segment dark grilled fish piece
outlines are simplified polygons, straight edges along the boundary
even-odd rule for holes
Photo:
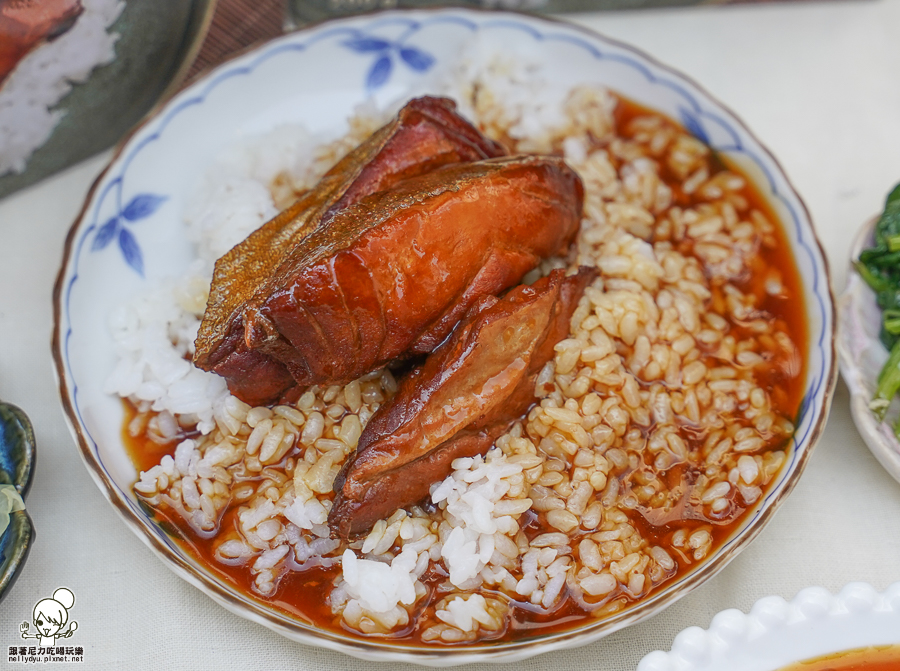
[[[585,288],[597,274],[594,269],[583,268],[570,278],[557,269],[531,286],[518,286],[502,298],[482,296],[447,340],[427,358],[424,364],[402,380],[396,395],[375,413],[361,435],[356,453],[350,457],[333,485],[336,497],[328,520],[342,537],[368,530],[376,521],[427,497],[431,485],[449,476],[453,459],[486,453],[495,440],[529,409],[535,398],[536,379],[543,366],[553,357],[555,345],[569,334],[571,317]]]
[[[328,224],[335,214],[374,193],[392,188],[398,182],[448,164],[474,161],[506,154],[501,146],[488,139],[455,112],[455,105],[450,99],[425,97],[410,101],[395,118],[334,166],[315,188],[305,194],[289,208],[265,224],[217,261],[207,307],[195,344],[194,364],[205,370],[212,370],[225,377],[232,392],[244,401],[255,405],[275,400],[295,382],[283,364],[265,353],[249,347],[245,340],[244,311],[251,298],[260,301],[279,288],[272,277],[312,231]]]
[[[469,308],[483,295],[496,295],[514,285],[543,259],[566,251],[577,232],[582,212],[582,185],[577,175],[558,157],[514,156],[447,166],[401,182],[336,213],[328,223],[309,234],[274,273],[270,292],[248,300],[243,310],[244,341],[250,347],[284,363],[298,386],[345,383],[402,356],[432,352],[448,335]]]

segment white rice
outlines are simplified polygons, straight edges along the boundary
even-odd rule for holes
[[[125,8],[124,0],[82,0],[83,11],[70,29],[57,38],[34,49],[21,60],[0,87],[0,176],[10,172],[23,173],[31,154],[46,142],[65,112],[52,108],[69,93],[74,85],[85,82],[94,68],[112,62],[115,57],[114,46],[120,35],[106,32]]]
[[[202,262],[195,262],[193,271],[177,282],[169,280],[133,301],[118,308],[112,313],[110,321],[118,362],[103,390],[146,404],[152,410],[170,417],[181,415],[183,423],[197,423],[201,432],[208,433],[214,426],[213,418],[215,405],[224,403],[228,393],[224,380],[218,376],[197,369],[184,358],[193,352],[193,342],[197,333],[208,293],[209,280],[201,276]]]
[[[515,519],[528,508],[529,501],[525,498],[521,511],[515,515],[504,515],[498,504],[512,489],[511,476],[517,476],[521,485],[522,465],[508,462],[500,450],[491,450],[485,459],[481,457],[458,459],[453,462],[454,474],[432,488],[431,499],[443,509],[451,531],[444,535],[441,556],[449,572],[450,583],[461,588],[479,584],[478,576],[491,560],[495,550],[495,534],[513,535],[519,531]]]

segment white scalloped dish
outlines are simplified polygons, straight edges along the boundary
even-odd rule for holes
[[[776,671],[787,665],[835,653],[873,646],[900,644],[900,583],[895,583],[880,593],[867,583],[849,583],[835,596],[822,587],[810,587],[801,591],[789,602],[778,596],[765,597],[756,602],[747,615],[734,608],[716,614],[707,630],[696,627],[687,628],[676,636],[670,652],[655,651],[644,657],[638,666],[638,671],[710,671],[716,669],[727,669],[731,671]]]
[[[869,408],[869,403],[875,392],[879,373],[889,355],[879,338],[881,313],[876,303],[874,292],[851,266],[848,275],[847,285],[838,302],[839,321],[841,325],[838,341],[839,362],[842,376],[851,394],[851,413],[858,431],[873,454],[887,471],[900,482],[900,444],[891,429],[900,412],[896,402],[890,410],[884,422],[880,422]],[[850,261],[856,260],[863,249],[873,245],[874,228],[877,218],[872,218],[858,233],[851,250]]]

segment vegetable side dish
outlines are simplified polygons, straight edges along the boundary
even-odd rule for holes
[[[879,419],[883,420],[892,400],[900,389],[900,185],[896,185],[887,197],[884,210],[876,223],[874,232],[875,246],[863,250],[854,265],[867,284],[875,291],[877,303],[882,312],[880,339],[891,354],[878,375],[876,394],[870,403],[870,407]],[[900,439],[900,421],[894,427],[894,432]]]

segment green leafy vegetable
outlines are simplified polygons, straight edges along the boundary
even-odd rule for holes
[[[883,419],[891,401],[900,389],[900,183],[893,188],[887,198],[884,210],[875,225],[875,246],[862,251],[855,265],[856,270],[876,294],[877,303],[882,310],[882,325],[879,338],[890,351],[890,356],[879,374],[876,393],[869,406],[879,419]],[[900,439],[900,420],[894,428],[895,433]]]

